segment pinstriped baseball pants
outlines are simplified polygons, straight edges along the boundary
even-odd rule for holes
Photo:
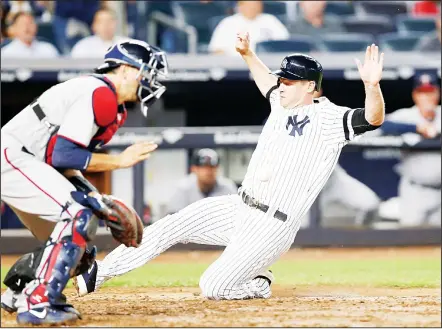
[[[270,215],[244,205],[238,195],[206,198],[190,205],[175,214],[167,216],[144,229],[143,240],[139,248],[127,248],[123,244],[107,255],[103,261],[99,262],[96,285],[96,289],[112,277],[122,275],[143,265],[177,243],[192,243],[227,246],[222,254],[203,274],[200,280],[200,287],[204,296],[210,299],[233,299],[268,298],[272,295],[267,280],[256,277],[288,250],[293,242],[296,232],[285,223],[274,218]]]

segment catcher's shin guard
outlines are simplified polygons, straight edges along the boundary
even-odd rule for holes
[[[98,224],[98,219],[90,209],[82,209],[73,219],[66,220],[58,223],[45,246],[41,260],[36,272],[36,279],[29,283],[24,290],[24,293],[29,296],[28,301],[28,307],[31,308],[44,304],[57,304],[68,281],[75,273],[86,246],[86,242],[92,240],[95,236]]]

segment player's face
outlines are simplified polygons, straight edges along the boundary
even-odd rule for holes
[[[418,108],[422,116],[428,120],[434,119],[435,115],[435,110],[440,100],[440,90],[437,88],[433,88],[435,89],[422,91],[418,90],[414,90],[412,94],[413,100],[415,104]]]
[[[262,1],[239,1],[238,4],[238,9],[240,13],[244,16],[249,19],[252,19],[261,14],[263,10],[263,6]]]
[[[305,16],[310,17],[315,17],[322,16],[326,5],[326,1],[318,1],[314,0],[316,1],[301,1],[300,4],[303,12]]]
[[[92,28],[95,34],[104,40],[112,40],[114,37],[116,32],[117,24],[116,18],[109,12],[105,11],[99,11],[94,18],[94,20]]]
[[[137,93],[139,85],[141,80],[141,76],[139,76],[139,69],[124,65],[120,71],[121,77],[122,82],[118,91],[118,95],[126,102],[138,102],[138,97]]]
[[[297,106],[303,103],[306,96],[313,93],[314,86],[314,82],[305,81],[299,80],[291,80],[280,78],[280,84],[279,88],[280,96],[280,101],[281,105],[285,108],[292,108]]]
[[[195,166],[195,170],[194,171],[197,176],[198,180],[203,184],[209,186],[213,186],[211,185],[215,184],[218,170],[218,167],[211,166],[205,165],[207,166]]]
[[[37,27],[33,17],[29,15],[26,14],[19,17],[15,23],[13,27],[13,32],[14,36],[20,40],[25,43],[31,43],[34,39],[37,32]]]

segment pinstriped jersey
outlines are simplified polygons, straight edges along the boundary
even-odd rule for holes
[[[289,220],[298,221],[311,206],[333,171],[343,147],[356,137],[351,124],[352,116],[355,110],[345,107],[337,106],[324,97],[315,99],[313,104],[296,107],[292,109],[284,109],[280,104],[279,89],[274,89],[268,96],[271,107],[271,113],[263,128],[255,150],[252,155],[242,186],[245,191],[260,202],[269,206],[271,211],[279,210],[287,214]]]

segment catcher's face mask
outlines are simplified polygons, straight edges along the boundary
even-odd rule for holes
[[[158,100],[166,90],[166,87],[161,84],[158,80],[159,77],[165,77],[168,73],[168,65],[166,57],[164,52],[160,51],[154,53],[150,59],[149,63],[145,63],[141,66],[138,77],[142,76],[141,77],[140,84],[137,91],[138,98],[141,104],[141,110],[144,116],[148,116],[147,115],[148,108]]]
[[[108,66],[111,62],[116,65],[123,64],[136,68],[138,71],[136,78],[139,84],[136,94],[138,99],[141,103],[141,108],[142,112],[146,117],[148,108],[165,92],[166,88],[156,80],[160,77],[165,77],[168,73],[168,65],[165,53],[160,49],[150,45],[143,41],[131,39],[116,44],[110,47],[105,55],[105,61]]]

